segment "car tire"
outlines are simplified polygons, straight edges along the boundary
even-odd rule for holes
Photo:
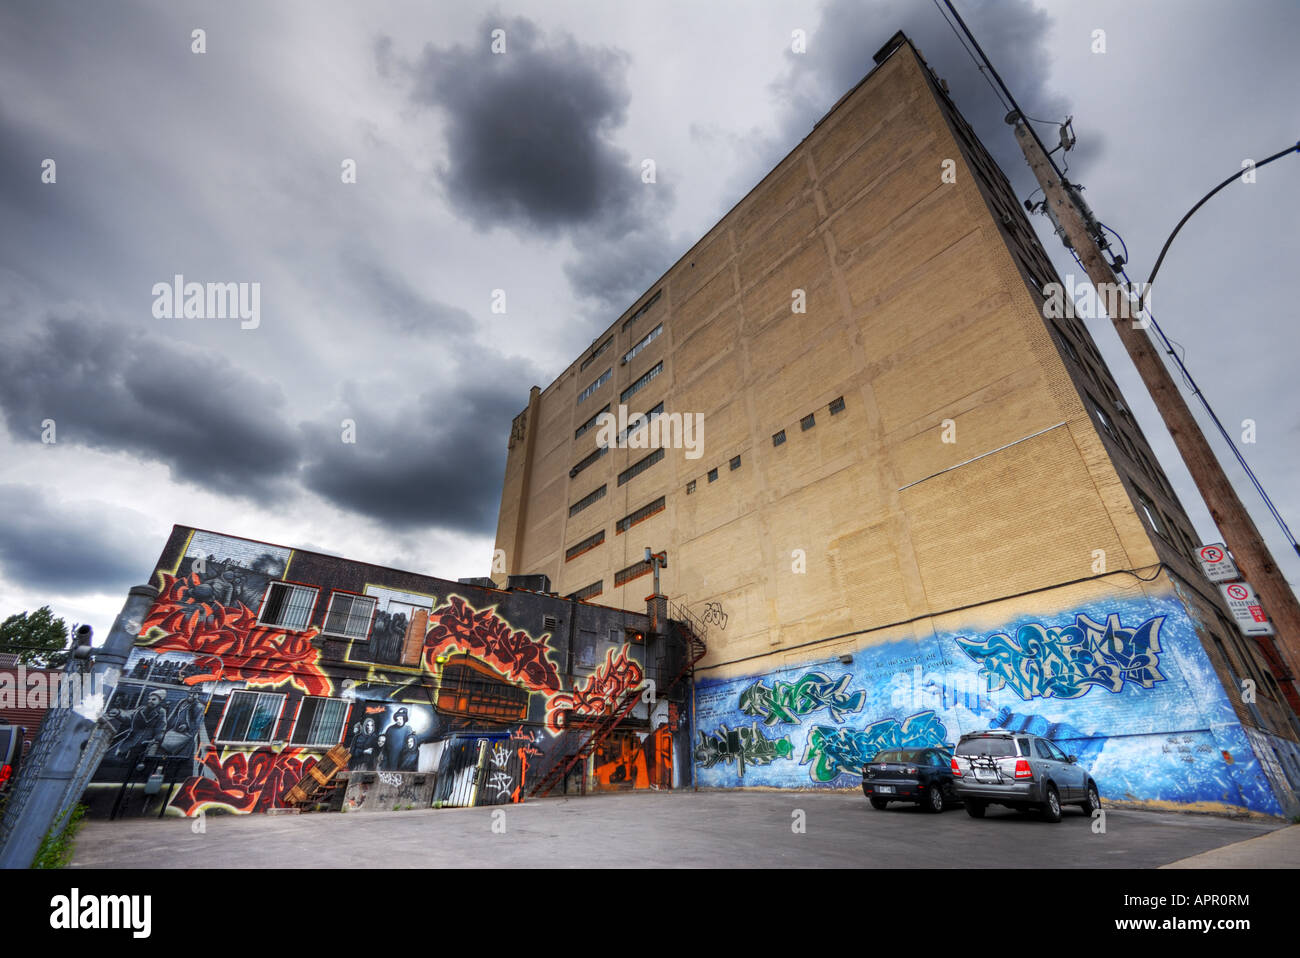
[[[1081,805],[1082,810],[1087,816],[1091,817],[1093,813],[1101,807],[1099,793],[1095,783],[1089,780],[1084,801]]]
[[[986,806],[984,802],[970,799],[965,800],[965,807],[968,815],[973,818],[980,819],[984,818],[986,810]]]
[[[877,810],[885,810],[889,802],[887,800],[875,797],[871,797],[869,800],[872,807]]]
[[[944,809],[944,799],[942,789],[940,785],[936,784],[931,786],[925,804],[927,811],[934,813],[942,813]]]
[[[1045,801],[1041,807],[1043,819],[1050,823],[1060,823],[1062,816],[1059,794],[1054,784],[1046,784]]]

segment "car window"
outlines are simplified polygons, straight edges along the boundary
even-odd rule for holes
[[[929,763],[937,767],[942,767],[950,765],[950,760],[942,753],[932,751],[928,753],[929,757]]]
[[[1068,762],[1068,756],[1057,746],[1049,741],[1046,743],[1053,756],[1057,761]]]
[[[871,763],[898,763],[902,761],[902,753],[897,750],[890,750],[877,753],[873,759],[871,759]]]
[[[1024,738],[1017,739],[1019,747],[1019,755],[1023,756],[1027,756],[1031,754],[1029,740]]]
[[[1055,760],[1058,758],[1052,752],[1048,743],[1042,739],[1035,740],[1035,749],[1039,757],[1050,760]]]
[[[1016,755],[1012,739],[1000,737],[981,737],[962,741],[958,745],[956,754],[960,756],[972,756],[985,755],[993,757],[1004,757]]]

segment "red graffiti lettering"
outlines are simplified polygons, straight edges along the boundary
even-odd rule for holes
[[[478,611],[469,606],[460,596],[452,596],[449,604],[430,614],[423,650],[423,660],[426,668],[434,672],[437,657],[453,651],[470,652],[501,671],[504,675],[534,691],[559,691],[560,680],[557,668],[549,659],[549,649],[544,641],[532,639],[526,632],[511,629],[509,623],[497,616],[494,609]]]
[[[613,648],[607,652],[606,661],[580,685],[568,693],[558,693],[548,698],[546,726],[554,734],[558,734],[564,727],[563,713],[567,711],[583,715],[601,715],[610,713],[625,697],[628,691],[639,686],[644,678],[641,666],[628,655],[629,646],[625,645],[616,657]]]
[[[272,748],[262,748],[252,752],[234,752],[221,759],[215,747],[209,746],[203,760],[203,774],[187,779],[170,805],[189,818],[212,806],[218,806],[237,813],[263,812],[268,809],[282,807],[280,799],[318,760],[299,748],[287,748],[277,753]]]

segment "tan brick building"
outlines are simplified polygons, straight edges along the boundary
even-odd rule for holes
[[[497,540],[509,573],[546,573],[560,594],[640,610],[652,588],[643,550],[667,551],[660,591],[707,622],[709,651],[701,673],[716,679],[768,673],[890,642],[933,643],[953,616],[987,630],[1029,613],[1048,617],[1109,594],[1177,596],[1223,689],[1254,681],[1256,701],[1226,696],[1243,727],[1262,728],[1281,743],[1279,792],[1300,784],[1296,721],[1277,682],[1288,673],[1272,647],[1241,637],[1191,557],[1200,542],[1095,346],[1084,319],[1045,317],[1043,287],[1058,280],[1009,185],[918,52],[900,33],[876,55],[876,65],[761,182],[545,390],[535,388],[512,428]],[[621,407],[629,413],[701,414],[703,440],[699,450],[635,448],[649,430],[633,430],[620,449],[598,446],[600,413]]]

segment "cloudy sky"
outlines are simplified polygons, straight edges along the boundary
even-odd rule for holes
[[[104,634],[131,584],[145,580],[174,522],[456,578],[488,572],[509,426],[533,384],[544,386],[787,153],[871,66],[871,55],[899,28],[917,43],[1024,198],[1035,186],[992,92],[929,0],[665,0],[652,4],[557,0],[496,5],[442,2],[7,2],[0,11],[0,617],[43,604]],[[1291,45],[1300,32],[1300,7],[1292,2],[961,0],[958,6],[1028,114],[1052,121],[1072,113],[1079,143],[1069,162],[1098,215],[1126,238],[1135,278],[1144,280],[1165,237],[1189,206],[1246,159],[1267,156],[1300,138],[1300,68]],[[1300,212],[1300,158],[1286,157],[1216,198],[1186,227],[1163,268],[1151,302],[1230,429],[1255,419],[1258,441],[1242,446],[1286,517],[1300,527],[1294,282]],[[179,274],[188,281],[259,283],[260,321],[155,316],[153,287]],[[1219,538],[1122,348],[1107,324],[1096,338],[1205,540]],[[1230,471],[1292,581],[1300,581],[1300,564],[1236,468]],[[1039,233],[1062,273],[1078,271],[1040,217]],[[655,160],[657,183],[641,183],[641,162]],[[505,53],[491,52],[493,30],[504,30]],[[355,443],[342,442],[343,420],[355,422]],[[194,53],[193,30],[204,30],[206,52]],[[505,312],[493,312],[493,290],[505,291]],[[1105,30],[1105,53],[1093,52],[1095,30]],[[802,29],[807,52],[791,50]]]

